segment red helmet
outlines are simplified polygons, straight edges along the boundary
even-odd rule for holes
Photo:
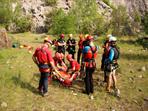
[[[61,33],[60,38],[64,38],[65,36],[66,35],[62,34]]]
[[[72,58],[72,54],[69,54],[66,56],[67,60],[73,59]]]
[[[86,40],[93,40],[93,36],[89,36],[91,35],[87,36]]]

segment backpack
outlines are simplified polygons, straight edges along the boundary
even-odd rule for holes
[[[92,50],[94,49],[90,46],[89,46],[92,52],[92,59],[94,59],[94,54],[96,53],[97,49],[96,45],[95,48],[95,50]]]
[[[44,63],[48,62],[46,61],[41,57],[46,56],[47,56],[47,52],[43,49],[45,47],[42,47],[37,50],[38,57],[40,55],[43,63]],[[49,64],[39,64],[39,68],[48,68],[52,66]]]
[[[96,68],[95,56],[97,56],[95,54],[97,50],[97,47],[95,45],[95,49],[94,51],[93,47],[89,46],[92,53],[92,58],[87,60],[89,61],[88,62],[87,67],[90,67],[94,69]]]
[[[113,49],[115,54],[113,60],[118,60],[120,56],[120,51],[119,47],[116,46],[116,47],[111,48]]]

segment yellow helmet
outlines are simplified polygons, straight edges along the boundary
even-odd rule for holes
[[[48,37],[44,38],[44,42],[48,42],[48,43],[52,44],[52,42],[50,38],[49,39],[49,35]]]
[[[110,34],[108,34],[106,38],[108,41],[109,39],[110,38],[113,36]]]
[[[87,38],[88,35],[89,37],[89,34],[87,34],[83,37],[86,38]]]
[[[73,37],[73,34],[69,34],[69,37]]]

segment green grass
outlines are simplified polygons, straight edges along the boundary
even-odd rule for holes
[[[71,88],[66,88],[60,85],[58,82],[54,81],[49,85],[49,96],[44,98],[37,93],[36,89],[38,85],[39,73],[38,69],[31,59],[32,54],[28,53],[27,49],[14,48],[6,49],[1,49],[0,52],[0,105],[2,102],[6,102],[8,106],[5,108],[0,106],[0,111],[81,111],[110,111],[114,109],[118,111],[129,111],[127,110],[137,111],[142,110],[143,104],[145,103],[144,98],[148,98],[148,75],[147,71],[140,71],[141,67],[145,65],[148,69],[148,52],[143,50],[142,45],[135,43],[136,39],[128,39],[125,37],[119,39],[119,45],[121,49],[121,56],[119,61],[120,65],[120,68],[117,75],[118,81],[118,86],[121,92],[121,99],[117,98],[112,95],[107,94],[105,91],[105,86],[100,85],[103,78],[103,72],[99,71],[102,49],[99,52],[97,59],[97,70],[94,75],[94,79],[95,91],[94,93],[95,99],[92,101],[88,99],[87,95],[83,94],[82,91],[84,89],[84,85],[83,81],[75,81]],[[23,33],[21,34],[9,34],[14,40],[18,40],[22,44],[27,44],[36,47],[41,43],[45,34],[40,35],[28,33]],[[101,45],[103,39],[101,37],[95,43]],[[77,96],[73,95],[73,92],[77,93]],[[138,77],[142,75],[142,78]]]

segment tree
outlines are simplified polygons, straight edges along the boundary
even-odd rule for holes
[[[118,8],[113,9],[111,23],[110,21],[110,25],[113,30],[113,34],[118,35],[128,35],[127,32],[132,29],[130,29],[130,25],[129,22],[130,24],[129,18],[126,11],[125,7],[121,6],[116,7]]]
[[[103,29],[104,25],[104,22],[102,16],[98,14],[97,9],[97,7],[96,0],[75,0],[74,5],[73,3],[73,8],[67,13],[66,13],[61,9],[57,10],[57,9],[48,14],[47,17],[46,23],[48,28],[49,28],[49,33],[53,34],[66,33],[66,34],[71,33],[88,33],[92,34],[96,33],[97,34],[104,31]]]
[[[98,14],[100,13],[97,12],[97,7],[96,0],[75,0],[75,4],[73,8],[70,12],[71,13],[75,16],[75,23],[77,27],[77,31],[75,32],[82,33],[91,33],[91,34],[100,32],[102,30],[102,26],[104,22],[102,16]]]
[[[11,20],[12,16],[11,3],[11,1],[9,0],[1,0],[0,3],[1,7],[0,5],[0,24],[6,24]]]
[[[46,23],[47,25],[48,23],[47,27],[49,28],[49,33],[52,34],[59,34],[63,33],[67,34],[71,33],[75,33],[76,29],[74,22],[75,20],[74,16],[69,14],[65,14],[63,10],[61,9],[56,9],[52,11],[52,12],[47,15],[48,20],[47,18]],[[48,18],[49,16],[50,18],[50,19]]]
[[[146,12],[143,19],[142,23],[144,28],[145,33],[148,34],[148,12]]]

